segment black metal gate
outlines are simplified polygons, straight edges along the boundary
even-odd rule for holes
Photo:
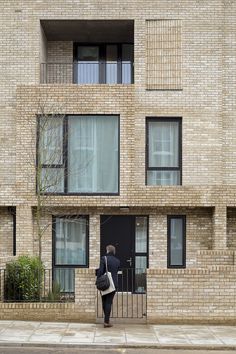
[[[112,311],[111,314],[111,318],[143,319],[147,318],[146,317],[147,308],[146,285],[146,269],[133,269],[129,268],[127,269],[123,269],[118,272],[118,280],[119,286],[113,301]],[[97,318],[102,318],[103,316],[102,303],[100,293],[98,290],[97,295]],[[127,284],[131,284],[131,288]]]

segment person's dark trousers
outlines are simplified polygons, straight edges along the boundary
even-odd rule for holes
[[[104,315],[104,321],[105,323],[109,323],[110,316],[112,304],[114,296],[116,292],[117,291],[115,291],[103,296],[102,297],[102,303]]]

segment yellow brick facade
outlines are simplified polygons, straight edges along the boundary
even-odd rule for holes
[[[193,279],[200,283],[198,299],[204,299],[203,286],[211,276],[226,289],[229,285],[232,297],[229,302],[231,307],[236,296],[231,280],[234,271],[234,253],[236,246],[236,128],[235,114],[236,96],[236,2],[228,0],[161,0],[103,1],[93,0],[19,1],[9,2],[2,0],[0,6],[0,77],[0,227],[0,264],[3,268],[7,260],[13,258],[13,245],[9,241],[13,234],[13,217],[8,207],[16,207],[16,256],[23,254],[37,254],[38,247],[33,209],[36,205],[35,169],[33,165],[36,155],[36,116],[39,112],[39,103],[44,102],[46,113],[75,114],[117,114],[120,120],[120,175],[119,196],[50,196],[45,199],[47,210],[45,221],[49,225],[42,239],[43,252],[42,257],[47,268],[52,268],[52,215],[89,215],[89,268],[93,269],[97,267],[100,255],[100,214],[121,215],[120,206],[129,206],[129,212],[124,215],[149,215],[149,234],[148,315],[154,321],[163,321],[163,315],[168,310],[162,301],[156,303],[156,298],[164,299],[173,285],[173,292],[176,284],[172,282],[172,278],[179,278],[179,286],[184,290],[191,270],[201,268]],[[134,84],[112,84],[78,85],[72,83],[73,40],[48,40],[39,21],[46,20],[134,20]],[[182,186],[145,186],[146,117],[182,117]],[[167,215],[186,215],[186,271],[163,270],[167,269]],[[235,316],[223,295],[218,297],[216,305],[224,304],[213,319],[234,320]],[[60,71],[48,71],[48,83],[42,83],[42,62],[68,64],[62,77]],[[169,319],[184,320],[184,309],[173,311],[177,300],[173,299],[169,312]],[[205,320],[205,308],[193,305],[191,320]],[[223,265],[230,279],[223,283],[221,270],[208,270],[215,265]],[[92,274],[85,272],[84,276],[93,287]],[[194,293],[196,285],[191,279],[190,287]],[[166,279],[170,280],[169,287],[163,289]],[[183,296],[180,306],[184,306],[185,300]],[[211,307],[210,296],[207,301]],[[209,288],[217,290],[207,283]]]

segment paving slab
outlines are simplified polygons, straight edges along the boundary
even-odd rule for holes
[[[117,324],[110,328],[103,328],[103,324],[55,322],[19,321],[0,321],[0,346],[36,346],[68,347],[95,348],[140,348],[187,349],[214,349],[229,350],[236,349],[236,327],[232,326],[168,325],[125,324]]]

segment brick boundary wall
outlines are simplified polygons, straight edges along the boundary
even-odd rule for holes
[[[236,310],[235,306],[236,300],[236,266],[213,266],[206,269],[147,269],[147,323],[195,323],[236,324]],[[32,320],[53,321],[96,322],[96,294],[94,269],[77,269],[75,283],[75,303],[0,303],[0,320]]]
[[[0,302],[0,320],[25,320],[48,321],[63,321],[86,322],[96,323],[96,301],[95,274],[95,269],[88,269],[80,268],[76,269],[75,282],[75,303],[58,303],[54,302],[40,303],[8,303]]]
[[[197,323],[236,324],[236,310],[235,306],[236,284],[236,266],[213,266],[207,269],[147,269],[147,319],[149,323]]]

